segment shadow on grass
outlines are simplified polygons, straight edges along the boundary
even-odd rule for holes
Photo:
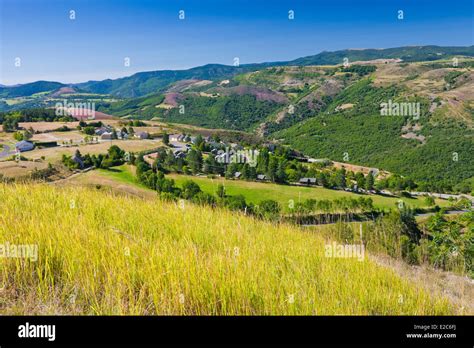
[[[122,171],[122,170],[114,168],[107,168],[104,170],[117,173],[121,173]]]

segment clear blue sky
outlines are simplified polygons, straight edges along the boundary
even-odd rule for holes
[[[170,69],[182,69],[212,63],[232,64],[234,57],[239,57],[241,64],[256,62],[286,60],[330,50],[350,48],[383,48],[410,45],[449,45],[456,46],[473,44],[473,0],[438,1],[434,0],[219,0],[0,0],[1,52],[0,83],[7,85],[42,80],[58,81],[68,83],[126,76],[139,71]],[[397,10],[404,10],[404,20],[397,20]],[[76,20],[69,20],[69,10],[75,10]],[[294,10],[295,20],[288,20],[288,10]],[[185,20],[180,20],[178,16],[180,10],[185,10]],[[21,67],[15,67],[15,57],[21,58]],[[130,67],[124,66],[124,57],[130,57]]]

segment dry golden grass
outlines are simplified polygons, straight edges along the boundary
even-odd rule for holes
[[[0,173],[6,177],[11,177],[9,178],[25,176],[32,172],[35,169],[39,170],[47,168],[47,163],[42,162],[22,161],[17,162],[15,161],[2,161],[0,164]]]
[[[365,259],[362,263],[355,258],[329,258],[324,255],[325,240],[320,236],[289,225],[274,225],[223,210],[146,200],[81,188],[60,188],[38,185],[0,186],[0,241],[15,244],[37,244],[39,250],[37,262],[18,258],[0,258],[0,314],[123,314],[239,315],[358,314],[411,314],[428,315],[451,314],[453,310],[446,299],[431,297],[419,287],[400,278],[392,272]]]
[[[36,133],[36,131],[41,132],[51,131],[62,127],[65,126],[71,129],[75,129],[79,125],[79,121],[74,121],[76,122],[21,122],[20,121],[19,126],[25,129],[27,129],[32,128]],[[65,134],[67,134],[66,131]]]

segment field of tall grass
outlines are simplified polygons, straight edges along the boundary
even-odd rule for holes
[[[321,235],[288,225],[275,225],[224,210],[178,203],[144,200],[94,189],[80,188],[57,188],[42,184],[26,185],[0,185],[0,244],[34,244],[38,246],[37,261],[23,258],[0,258],[0,314],[126,314],[229,315],[364,315],[368,314],[385,315],[393,314],[436,315],[455,313],[446,299],[431,297],[417,285],[402,279],[389,270],[374,264],[367,259],[326,257],[324,248],[326,241]]]

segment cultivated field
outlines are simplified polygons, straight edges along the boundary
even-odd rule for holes
[[[2,294],[0,314],[112,314],[259,315],[339,315],[395,315],[400,314],[423,315],[439,315],[456,313],[451,304],[444,297],[430,297],[418,283],[403,280],[392,271],[376,265],[368,259],[326,257],[324,252],[326,241],[320,236],[289,225],[273,225],[224,210],[162,202],[115,195],[94,189],[61,188],[38,184],[25,186],[0,185],[0,240],[15,244],[32,244],[38,247],[37,261],[26,258],[0,258],[0,279]]]

